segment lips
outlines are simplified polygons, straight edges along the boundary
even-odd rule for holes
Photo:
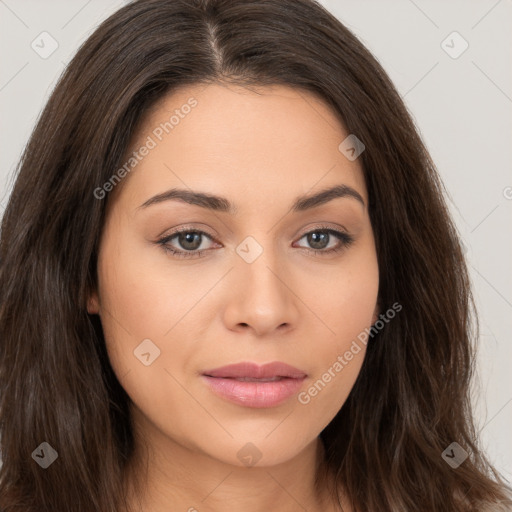
[[[247,362],[234,364],[210,370],[203,372],[203,375],[220,378],[229,378],[263,381],[266,379],[268,381],[276,380],[280,378],[289,378],[300,379],[305,377],[306,373],[290,365],[280,362],[273,362],[260,366],[254,363]]]
[[[217,395],[231,402],[245,407],[260,408],[274,407],[283,403],[299,391],[307,374],[296,368],[281,362],[275,362],[260,366],[254,363],[245,362],[210,370],[203,372],[202,378],[211,390]]]

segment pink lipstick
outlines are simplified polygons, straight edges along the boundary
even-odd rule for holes
[[[261,366],[251,362],[244,362],[202,372],[202,377],[214,393],[234,403],[248,407],[257,408],[275,407],[281,404],[299,391],[307,374],[300,370],[284,363],[278,362],[269,363]]]

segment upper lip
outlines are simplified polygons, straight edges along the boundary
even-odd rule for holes
[[[284,377],[300,379],[306,377],[306,373],[294,367],[282,362],[272,362],[261,366],[252,362],[243,362],[241,363],[233,364],[205,371],[203,375],[212,377],[223,378],[241,378],[245,377],[252,378],[263,378]]]

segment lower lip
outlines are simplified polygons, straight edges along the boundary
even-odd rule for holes
[[[241,381],[231,378],[216,378],[203,375],[203,377],[214,392],[219,395],[237,404],[248,407],[261,408],[275,407],[281,404],[298,392],[301,387],[305,377],[300,379],[292,378],[284,378],[279,381],[255,382]]]

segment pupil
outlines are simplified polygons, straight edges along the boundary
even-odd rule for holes
[[[200,237],[202,236],[198,233],[185,233],[179,235],[179,242],[181,246],[185,249],[193,250],[197,249],[200,245]]]
[[[322,232],[315,232],[309,235],[308,236],[308,242],[313,248],[318,249],[326,248],[329,235],[328,233]]]

